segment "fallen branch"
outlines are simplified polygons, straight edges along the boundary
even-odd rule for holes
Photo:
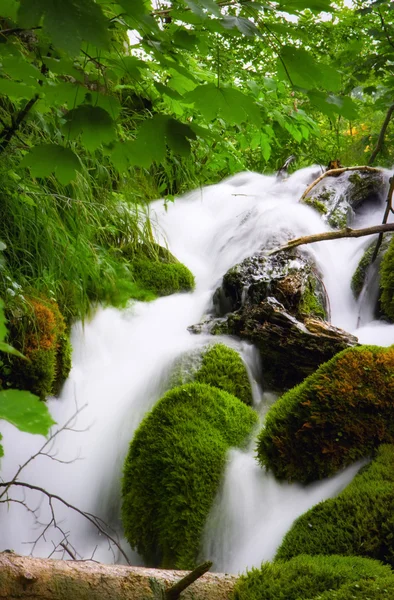
[[[4,152],[11,140],[14,135],[17,135],[17,131],[27,115],[30,111],[39,98],[37,93],[25,106],[16,116],[11,117],[12,121],[12,125],[3,129],[3,130],[0,134],[0,153]]]
[[[343,238],[356,238],[371,235],[378,233],[384,233],[394,231],[394,223],[387,224],[383,224],[357,230],[349,228],[348,227],[341,230],[327,232],[305,236],[291,240],[286,244],[269,252],[268,255],[271,255],[303,245],[317,242]]]
[[[186,572],[117,565],[105,565],[90,561],[56,560],[22,557],[10,552],[0,552],[0,600],[31,600],[35,599],[50,600],[63,600],[67,599],[78,600],[96,599],[105,600],[163,600],[166,589],[171,588]],[[182,593],[182,600],[230,600],[238,576],[221,573],[207,573]]]
[[[207,572],[211,568],[213,564],[211,561],[207,561],[197,567],[187,575],[167,590],[165,596],[165,600],[177,600],[182,592],[199,578]]]
[[[334,176],[339,175],[347,171],[357,171],[378,172],[382,172],[382,169],[376,168],[365,165],[363,166],[344,167],[337,169],[331,169],[327,171],[321,175],[306,188],[300,199],[301,202],[317,184],[323,179],[327,176]]]

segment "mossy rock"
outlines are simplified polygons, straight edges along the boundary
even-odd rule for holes
[[[226,453],[231,446],[245,446],[257,421],[257,415],[252,409],[230,394],[205,384],[192,383],[169,391],[145,418],[135,433],[124,465],[122,517],[126,537],[132,547],[136,548],[149,565],[170,568],[190,569],[195,566],[200,546],[200,540],[207,517],[221,481],[226,461]]]
[[[359,555],[380,560],[394,567],[394,445],[381,445],[372,463],[362,469],[353,480],[337,497],[323,501],[297,519],[285,537],[276,555],[278,559],[287,560],[299,554],[325,554]]]
[[[186,266],[181,263],[166,263],[159,261],[153,261],[146,259],[136,259],[129,265],[135,281],[141,288],[152,292],[158,296],[164,296],[183,291],[191,291],[194,287],[194,276]]]
[[[215,306],[219,315],[239,310],[244,306],[255,306],[269,297],[273,297],[284,306],[287,311],[296,318],[301,318],[306,315],[325,319],[327,315],[328,303],[324,287],[321,282],[321,277],[316,267],[309,256],[297,250],[286,253],[281,253],[270,255],[259,252],[231,268],[224,276],[221,286],[215,293],[214,300]]]
[[[278,561],[274,563],[263,563],[260,569],[254,568],[245,575],[241,575],[234,589],[233,600],[316,600],[325,596],[321,595],[327,591],[341,590],[342,587],[357,583],[379,581],[385,579],[394,580],[390,567],[373,560],[355,556],[351,557],[335,556],[316,556],[300,555],[288,561]],[[350,600],[351,596],[346,599]]]
[[[327,591],[318,596],[318,600],[391,600],[394,596],[394,576],[373,579],[364,579],[346,584],[342,586],[337,590],[333,590]]]
[[[353,292],[356,298],[358,298],[361,292],[365,282],[365,278],[369,267],[371,266],[371,262],[376,246],[376,239],[373,242],[369,244],[362,257],[352,277],[351,286]],[[383,257],[387,251],[390,245],[390,240],[394,238],[390,235],[386,234],[383,238],[382,243],[379,249],[378,254],[373,264],[373,268],[377,270],[380,269]]]
[[[381,290],[380,299],[380,304],[383,314],[392,321],[394,321],[394,236],[391,240],[389,247],[383,258],[380,269],[380,286]]]
[[[247,404],[252,404],[252,390],[246,367],[241,357],[237,351],[221,343],[220,344],[208,345],[201,350],[197,350],[182,357],[176,365],[170,380],[170,386],[173,387],[192,382],[204,383],[225,391],[233,395]]]
[[[258,444],[258,457],[262,465],[272,470],[276,477],[292,481],[308,482],[329,476],[360,458],[368,456],[382,443],[394,443],[394,347],[361,346],[347,349],[338,354],[300,384],[286,393],[272,406],[267,414],[265,426],[259,435]]]
[[[385,195],[387,186],[387,176],[382,172],[374,172],[359,170],[325,177],[322,181],[313,188],[302,202],[314,208],[323,215],[323,219],[334,228],[341,229],[351,224],[354,214],[366,203],[377,205],[381,202]]]
[[[282,391],[291,388],[316,371],[317,368],[342,350],[357,343],[357,338],[321,320],[304,316],[303,320],[299,321],[285,310],[284,306],[271,297],[255,306],[245,306],[240,310],[228,316],[225,324],[220,323],[217,329],[212,323],[211,333],[222,332],[238,336],[251,342],[259,349],[262,365],[262,376],[265,386],[273,390]]]
[[[8,314],[11,343],[28,359],[24,360],[8,355],[5,370],[5,374],[2,378],[2,384],[4,388],[10,387],[23,390],[29,390],[44,400],[49,396],[58,394],[71,368],[71,354],[72,350],[68,332],[64,318],[56,302],[42,297],[30,298],[11,314]]]

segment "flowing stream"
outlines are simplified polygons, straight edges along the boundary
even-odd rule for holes
[[[19,479],[44,488],[83,510],[97,515],[119,532],[120,481],[123,461],[135,429],[145,414],[163,393],[174,360],[186,351],[204,345],[209,336],[190,334],[186,327],[197,322],[212,308],[212,296],[227,269],[258,250],[273,233],[291,230],[296,237],[330,229],[314,210],[297,202],[305,188],[319,173],[318,166],[299,171],[281,183],[275,177],[249,173],[241,173],[219,184],[192,192],[165,208],[161,200],[151,205],[152,218],[156,221],[160,240],[166,239],[171,252],[190,268],[197,280],[194,293],[172,295],[147,304],[134,302],[128,310],[100,309],[90,323],[75,325],[72,332],[73,368],[59,398],[49,400],[50,412],[61,427],[79,410],[79,414],[55,439],[53,444],[23,469]],[[202,546],[202,556],[214,560],[216,570],[236,573],[271,558],[294,519],[320,500],[335,495],[349,483],[359,467],[355,465],[328,480],[305,486],[278,482],[255,463],[253,443],[248,451],[231,450],[224,480],[208,520]],[[51,526],[39,537],[51,517],[47,501],[37,492],[14,490],[10,496],[37,510],[34,516],[19,502],[1,506],[0,551],[7,548],[23,554],[62,557],[64,553],[59,544],[64,538],[77,555],[106,562],[121,559],[105,538],[81,516],[54,501],[60,532]],[[358,336],[360,342],[389,346],[394,342],[394,325],[373,320],[370,297],[364,297],[362,307],[352,298],[350,279],[370,238],[315,243],[308,247],[323,275],[330,302],[332,323]],[[10,480],[20,465],[37,452],[45,441],[42,437],[23,434],[5,422],[1,422],[5,453],[1,474],[4,481]],[[255,407],[263,415],[275,397],[260,386],[257,352],[249,344],[226,338],[226,342],[239,350],[248,366],[253,383]],[[359,227],[381,222],[383,210],[380,206],[364,212],[354,225]],[[123,539],[123,547],[134,564],[141,564],[141,558],[131,552]]]

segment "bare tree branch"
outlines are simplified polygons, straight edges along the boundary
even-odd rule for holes
[[[56,520],[55,512],[53,502],[55,500],[83,517],[88,521],[114,545],[126,560],[128,564],[130,564],[129,559],[121,547],[120,543],[106,531],[102,524],[104,523],[102,519],[88,512],[83,511],[77,507],[71,504],[59,496],[51,493],[39,486],[26,482],[12,480],[8,482],[0,483],[0,486],[8,489],[12,487],[20,487],[40,492],[48,499],[48,503],[50,508],[52,517],[50,523],[46,525],[44,530],[39,537],[39,539],[44,536],[46,532],[52,524],[58,529],[60,530],[59,526]]]
[[[323,179],[327,176],[335,176],[347,171],[355,171],[360,170],[358,171],[375,172],[382,172],[382,169],[376,168],[369,166],[366,165],[362,166],[345,167],[337,169],[331,169],[325,172],[321,175],[306,188],[300,199],[301,202],[317,184]]]
[[[340,230],[327,232],[305,236],[291,240],[286,244],[269,252],[268,255],[276,254],[282,251],[291,249],[299,246],[322,241],[344,238],[356,238],[385,232],[394,231],[394,223],[389,223],[356,230],[355,229],[347,228]]]
[[[386,116],[380,131],[377,143],[369,159],[368,164],[371,165],[374,161],[379,153],[382,149],[386,132],[392,116],[394,109],[394,103],[388,109]]]

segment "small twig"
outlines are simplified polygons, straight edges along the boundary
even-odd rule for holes
[[[302,201],[317,184],[323,179],[327,176],[338,175],[344,172],[349,171],[355,171],[357,170],[371,172],[382,172],[382,169],[376,168],[369,166],[365,165],[363,166],[346,167],[337,169],[331,169],[325,172],[309,185],[301,196],[300,201]]]
[[[59,544],[65,551],[73,560],[77,560],[77,558],[74,554],[68,547],[64,542],[60,542],[60,544]]]
[[[337,231],[333,231],[310,235],[311,236],[305,236],[291,240],[285,245],[275,249],[269,252],[268,255],[271,255],[303,245],[317,242],[343,238],[356,238],[371,235],[378,233],[384,232],[394,231],[394,223],[389,223],[356,230],[355,229],[347,228]]]
[[[385,212],[383,217],[382,224],[386,224],[389,216],[390,212],[393,212],[392,204],[392,200],[394,189],[394,175],[390,179],[390,185],[387,198]],[[382,244],[384,232],[380,232],[371,260],[371,264],[376,260],[381,244]]]
[[[130,564],[129,559],[121,547],[119,542],[109,534],[105,530],[100,523],[104,522],[100,518],[90,513],[86,512],[71,504],[59,496],[51,493],[41,487],[27,482],[13,481],[1,483],[0,481],[0,486],[8,489],[13,486],[40,492],[47,498],[51,510],[52,518],[50,523],[45,528],[40,537],[43,537],[51,524],[54,523],[55,527],[59,529],[55,516],[53,505],[53,501],[56,500],[68,508],[79,514],[96,527],[96,529],[106,537],[119,551],[128,563]]]
[[[213,564],[211,561],[207,561],[197,567],[187,575],[175,584],[166,590],[165,596],[165,600],[177,600],[182,592],[199,578],[207,572],[211,568]]]

